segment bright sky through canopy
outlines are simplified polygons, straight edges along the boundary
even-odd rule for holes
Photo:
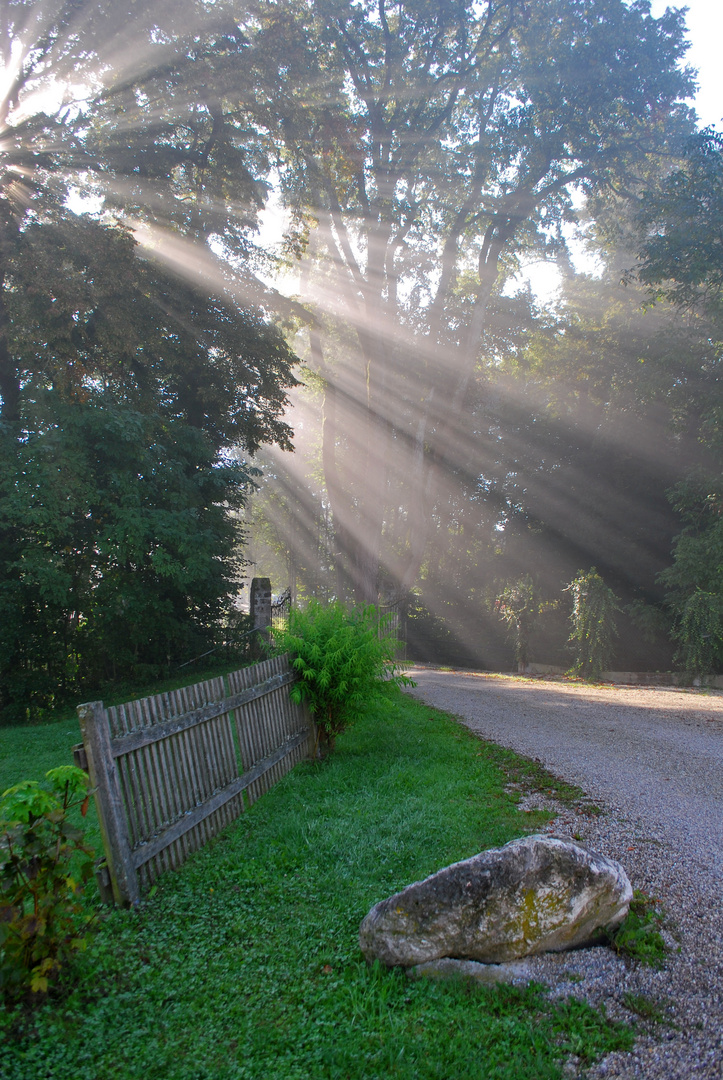
[[[723,3],[719,0],[688,0],[686,20],[690,45],[686,60],[698,71],[699,90],[693,102],[702,126],[716,125],[719,129],[723,124],[723,67],[721,63],[721,42],[723,38]],[[667,7],[684,5],[670,4],[665,0],[652,0],[651,13],[656,17],[662,16]]]
[[[685,5],[667,0],[651,0],[651,14],[658,19],[668,7],[687,7],[686,22],[690,47],[686,56],[686,63],[697,70],[698,92],[692,101],[701,127],[715,126],[719,130],[723,129],[723,66],[721,62],[721,42],[723,38],[723,0],[689,0]],[[516,280],[520,282],[529,280],[534,293],[544,302],[554,301],[560,281],[560,274],[556,267],[545,261],[535,261],[524,268]],[[573,258],[579,270],[594,273],[597,265],[595,258],[588,255],[583,246],[573,244]]]

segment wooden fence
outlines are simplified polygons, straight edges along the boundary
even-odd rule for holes
[[[276,657],[220,678],[106,709],[101,701],[78,706],[85,756],[99,816],[107,867],[106,879],[98,878],[105,898],[120,904],[137,904],[143,891],[164,871],[179,867],[191,852],[201,847],[313,750],[314,728],[304,708],[290,702],[288,688],[297,677],[286,657]]]

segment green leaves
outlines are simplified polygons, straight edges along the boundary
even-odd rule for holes
[[[684,528],[675,541],[673,552],[674,564],[661,574],[661,580],[668,590],[667,599],[674,616],[673,637],[679,644],[677,659],[684,664],[686,672],[698,676],[721,670],[723,666],[723,518],[721,514],[721,477],[707,476],[701,472],[690,476],[669,493],[671,501],[683,520]]]
[[[88,776],[84,770],[72,765],[64,765],[53,768],[45,774],[54,792],[62,794],[64,799],[68,800],[82,792],[84,796],[88,787]]]
[[[572,625],[569,642],[573,648],[575,657],[573,672],[587,678],[598,679],[612,658],[614,639],[617,633],[615,617],[620,608],[615,595],[593,567],[586,574],[581,570],[566,590],[572,594],[573,610],[570,617]]]
[[[75,766],[62,766],[47,771],[45,785],[32,781],[23,781],[4,792],[0,804],[0,992],[8,1002],[30,993],[36,995],[45,994],[73,954],[84,949],[90,919],[83,915],[79,901],[84,882],[88,880],[93,852],[84,845],[82,833],[69,822],[68,815],[75,796],[83,796],[83,806],[87,798],[88,776]]]
[[[710,592],[697,588],[684,603],[672,635],[680,642],[680,650],[678,656],[683,661],[686,671],[697,676],[718,670],[723,662],[723,594]]]
[[[4,792],[0,804],[0,818],[6,822],[13,824],[26,823],[32,818],[38,818],[57,809],[58,801],[55,795],[39,786],[37,782],[31,781],[23,781]]]
[[[54,4],[39,23],[24,0],[11,0],[0,45],[0,63],[13,83],[0,110],[13,132],[0,179],[0,710],[4,722],[34,719],[74,694],[130,674],[143,680],[214,646],[237,584],[239,529],[235,518],[254,471],[235,459],[272,440],[290,450],[291,430],[283,417],[296,357],[267,313],[254,306],[264,289],[250,289],[248,238],[261,191],[243,139],[221,105],[223,86],[214,84],[221,34],[211,40],[208,5],[191,3],[178,26],[176,4],[134,3],[130,7],[76,0]],[[60,116],[37,115],[26,125],[16,113],[54,96],[45,92],[68,63],[89,95],[80,106],[58,105]],[[154,238],[139,259],[138,227],[141,218]],[[162,251],[170,243],[187,251],[169,270]],[[96,50],[119,35],[126,44],[113,58]],[[71,194],[88,196],[95,209],[76,214]],[[223,242],[223,259],[209,249],[210,237]]]
[[[667,177],[659,189],[646,192],[638,213],[638,225],[642,240],[636,277],[648,287],[652,297],[665,297],[680,307],[701,307],[720,321],[723,316],[723,255],[719,238],[723,227],[723,134],[708,130],[688,140],[683,165]]]
[[[212,646],[229,595],[236,590],[238,523],[229,510],[239,510],[252,480],[249,470],[234,460],[219,460],[208,436],[178,420],[170,420],[116,403],[111,394],[97,394],[85,403],[66,403],[55,393],[44,393],[36,413],[28,416],[28,432],[22,443],[0,433],[0,703],[5,719],[23,720],[37,715],[73,693],[87,692],[105,680],[129,675],[154,677],[172,661],[179,663]]]
[[[523,668],[529,661],[529,639],[536,622],[543,613],[556,606],[556,602],[543,599],[540,588],[529,573],[506,585],[494,600],[494,609],[499,618],[505,623],[514,641],[516,658],[519,665]]]
[[[293,655],[293,665],[302,678],[291,689],[292,701],[307,703],[321,732],[332,745],[336,735],[361,716],[365,708],[379,693],[384,682],[400,685],[409,685],[411,681],[399,670],[395,662],[397,642],[373,606],[348,609],[338,601],[325,605],[312,600],[305,610],[291,609],[288,628],[274,632],[275,641],[280,649]]]
[[[636,888],[628,915],[622,924],[609,935],[609,942],[614,951],[638,960],[642,963],[659,968],[663,966],[668,950],[660,931],[664,921],[664,917],[657,901],[646,896]]]

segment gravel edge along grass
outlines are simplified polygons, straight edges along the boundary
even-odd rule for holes
[[[561,797],[581,798],[534,765],[478,740],[446,715],[395,691],[380,709],[343,735],[330,759],[302,764],[178,872],[166,875],[136,911],[104,911],[93,948],[78,962],[74,985],[30,1014],[7,1013],[1,1022],[0,1073],[7,1080],[354,1080],[513,1080],[551,1080],[562,1077],[571,1055],[583,1068],[613,1050],[632,1046],[633,1028],[609,1021],[602,1007],[548,994],[544,986],[486,988],[463,983],[410,982],[403,972],[365,965],[357,941],[358,925],[372,903],[443,866],[542,827],[550,814],[518,811],[519,787],[538,782]]]

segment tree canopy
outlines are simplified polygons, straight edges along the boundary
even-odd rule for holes
[[[296,358],[268,313],[251,303],[237,271],[208,246],[215,232],[203,208],[213,202],[217,220],[233,221],[239,259],[259,204],[241,149],[225,150],[211,103],[199,102],[190,78],[196,22],[175,23],[182,5],[112,5],[76,2],[39,5],[12,3],[4,7],[0,47],[6,84],[0,184],[0,703],[6,716],[27,717],[81,687],[92,688],[113,677],[154,675],[213,644],[238,587],[240,510],[254,479],[247,457],[268,441],[290,449],[292,432],[283,415]],[[67,99],[69,78],[76,80],[73,102]],[[143,224],[157,230],[144,241]],[[163,206],[153,205],[149,183]]]
[[[384,578],[403,591],[415,580],[424,558],[434,503],[460,445],[471,438],[469,400],[476,366],[484,354],[491,302],[524,252],[555,253],[564,247],[564,224],[574,218],[577,199],[615,197],[634,189],[690,128],[690,114],[682,100],[691,89],[690,74],[677,66],[685,50],[682,17],[673,11],[653,20],[647,4],[607,0],[531,5],[513,0],[491,0],[482,4],[372,4],[327,0],[313,5],[261,4],[255,12],[250,61],[259,73],[253,111],[275,148],[282,192],[291,210],[290,246],[302,246],[309,266],[303,285],[319,324],[311,333],[309,363],[326,382],[324,472],[342,562],[358,600],[373,600]],[[385,522],[401,507],[409,528],[393,552],[384,548]]]
[[[685,371],[678,384],[689,416],[695,420],[695,435],[699,448],[698,459],[688,463],[686,475],[670,490],[669,497],[683,524],[673,546],[673,563],[660,574],[674,618],[673,634],[680,646],[678,658],[697,674],[723,669],[723,459],[723,403],[720,374],[723,351],[723,198],[723,136],[709,129],[689,140],[681,166],[669,175],[662,186],[644,198],[637,218],[642,241],[635,273],[653,302],[670,301],[697,331],[697,366]]]
[[[539,5],[489,3],[474,8],[328,4],[307,9],[277,5],[261,8],[249,56],[281,71],[271,87],[259,76],[255,110],[277,149],[280,183],[290,210],[289,249],[302,255],[299,287],[318,317],[309,334],[307,360],[324,392],[318,465],[325,479],[316,517],[324,522],[325,552],[337,561],[336,589],[368,599],[417,587],[436,613],[451,618],[464,641],[485,635],[483,611],[496,591],[530,572],[556,589],[594,562],[630,608],[667,604],[666,566],[682,520],[667,495],[697,466],[714,464],[719,434],[718,345],[714,308],[719,176],[711,138],[686,151],[695,126],[686,102],[692,73],[681,65],[686,46],[682,12],[652,19],[648,4],[603,3]],[[521,262],[535,255],[556,259],[565,272],[557,313],[539,312],[531,296],[510,296],[509,281]],[[587,219],[606,264],[599,280],[575,274],[565,247],[574,223]],[[620,642],[641,667],[649,662],[641,635],[625,615]],[[637,284],[625,274],[642,242]],[[668,303],[642,313],[652,294]],[[685,274],[671,271],[671,259],[686,260]],[[655,667],[672,660],[660,645]]]

